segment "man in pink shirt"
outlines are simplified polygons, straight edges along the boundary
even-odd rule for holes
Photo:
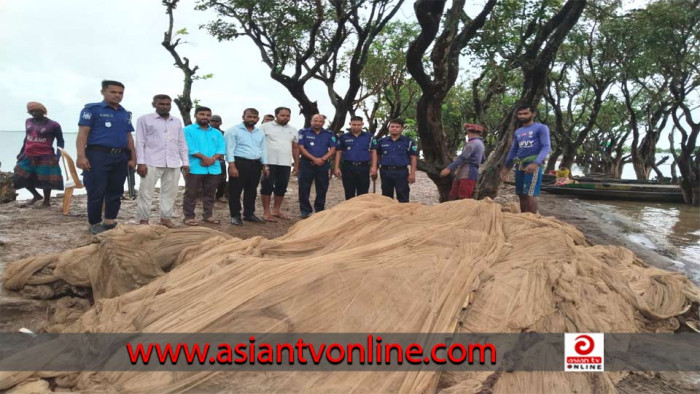
[[[172,220],[172,211],[175,199],[177,195],[180,171],[186,175],[189,171],[188,149],[184,134],[181,120],[171,115],[171,98],[163,94],[154,96],[152,104],[156,111],[155,113],[141,116],[137,122],[135,147],[137,162],[137,173],[141,176],[137,204],[137,216],[141,224],[149,224],[149,219],[154,189],[157,181],[161,180],[160,197],[160,204],[161,224],[170,228],[176,227]]]

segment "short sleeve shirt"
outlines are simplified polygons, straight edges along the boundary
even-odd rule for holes
[[[108,105],[105,100],[104,102],[87,104],[83,109],[80,114],[78,125],[90,127],[90,131],[87,141],[87,145],[98,145],[113,148],[128,148],[128,133],[134,132],[134,128],[131,122],[131,113],[129,112],[120,105],[115,109]]]
[[[305,148],[308,153],[315,157],[319,158],[325,155],[328,151],[336,146],[336,136],[330,131],[323,129],[317,134],[309,128],[299,131],[299,144]]]
[[[351,131],[342,135],[338,138],[337,149],[338,152],[342,152],[342,160],[358,162],[370,161],[370,151],[372,140],[372,136],[366,132],[362,132],[356,137]]]
[[[54,155],[53,145],[54,139],[63,134],[62,133],[61,126],[56,122],[47,118],[47,121],[43,123],[36,123],[31,117],[25,121],[26,131],[26,137],[24,154],[28,156],[35,156]]]
[[[380,156],[379,164],[383,166],[408,166],[410,163],[410,156],[416,156],[418,155],[416,143],[411,138],[401,135],[395,142],[390,136],[384,137],[377,141],[375,138],[372,143],[372,149],[377,151]]]
[[[272,165],[289,166],[293,163],[292,143],[298,143],[299,139],[299,133],[297,129],[287,124],[283,126],[276,123],[276,121],[272,121],[261,125],[260,130],[264,133],[266,140],[267,156],[268,164]]]

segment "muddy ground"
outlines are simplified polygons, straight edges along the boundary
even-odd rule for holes
[[[7,263],[39,254],[57,252],[91,243],[92,236],[87,230],[86,195],[74,196],[68,216],[61,215],[62,195],[58,194],[52,200],[52,207],[45,208],[40,205],[27,206],[25,201],[17,201],[0,205],[0,274]],[[575,199],[544,194],[539,199],[539,212],[545,216],[554,216],[577,227],[584,232],[588,240],[596,244],[608,244],[625,246],[633,251],[649,264],[664,268],[673,267],[670,260],[650,249],[630,241],[624,234],[624,229],[615,228],[605,222],[598,216],[582,208],[580,203]],[[291,219],[274,223],[255,224],[246,222],[244,226],[234,226],[230,224],[228,204],[215,202],[214,216],[222,221],[221,225],[201,224],[243,239],[258,235],[269,239],[284,235],[291,226],[299,220],[298,187],[295,177],[292,177],[283,209],[284,214]],[[52,302],[25,299],[0,288],[0,332],[14,332],[23,326],[40,332],[52,310]],[[669,373],[634,373],[623,380],[617,388],[622,392],[700,392],[700,379],[697,374]],[[411,201],[432,204],[439,203],[437,190],[425,173],[419,172],[415,184],[411,186]],[[326,208],[330,208],[344,200],[342,181],[333,178],[327,196]],[[118,222],[130,225],[138,224],[135,214],[136,201],[123,200]],[[500,195],[496,200],[501,203],[512,203],[518,201],[511,186],[503,186]],[[182,226],[182,194],[185,189],[181,188],[174,211],[173,221]],[[151,213],[151,224],[158,223],[158,209],[155,203]],[[262,217],[262,208],[258,197],[256,214]],[[201,213],[201,205],[197,206],[197,215]],[[376,193],[381,193],[378,181]],[[312,188],[312,204],[315,193]]]

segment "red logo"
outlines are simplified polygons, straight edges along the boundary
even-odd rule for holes
[[[587,355],[594,351],[595,346],[595,342],[590,336],[586,335],[581,335],[576,338],[576,342],[574,347],[576,352],[581,355]]]

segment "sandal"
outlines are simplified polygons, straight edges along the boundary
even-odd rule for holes
[[[212,217],[208,217],[208,218],[203,219],[203,221],[212,224],[219,224],[222,222],[218,219],[216,219]]]
[[[272,216],[283,220],[290,220],[290,218],[281,213],[277,214],[272,214]]]
[[[197,226],[200,224],[196,221],[197,220],[193,218],[187,219],[186,217],[183,221],[184,224],[190,226]]]

